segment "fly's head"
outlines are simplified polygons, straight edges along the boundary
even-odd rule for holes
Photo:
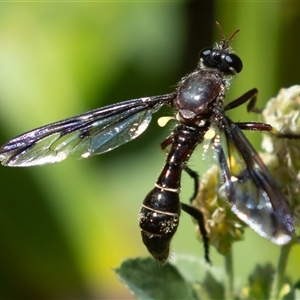
[[[225,37],[221,25],[217,22],[216,22],[222,38],[221,42],[217,43],[214,47],[205,48],[201,50],[200,55],[200,60],[198,66],[199,69],[216,69],[222,71],[226,75],[232,76],[240,73],[243,67],[243,64],[241,60],[237,55],[233,53],[230,43],[235,36],[240,30],[236,30],[227,40]]]

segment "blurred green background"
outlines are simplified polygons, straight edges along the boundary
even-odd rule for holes
[[[127,3],[57,3],[0,3],[0,133],[1,143],[27,130],[95,108],[129,99],[172,92],[179,79],[196,67],[199,51],[221,39],[214,21],[220,22],[227,37],[238,28],[242,30],[234,39],[233,46],[244,62],[244,70],[233,82],[228,98],[232,100],[253,87],[259,88],[259,107],[281,88],[300,83],[299,33],[300,27],[300,2],[205,1],[193,2],[138,2]],[[137,218],[142,201],[152,187],[165,161],[165,155],[159,150],[159,143],[169,134],[171,127],[158,129],[157,118],[171,111],[164,109],[157,114],[146,132],[136,140],[109,153],[83,160],[68,159],[60,164],[22,169],[1,167],[0,228],[0,299],[72,299],[131,298],[129,294],[112,272],[124,258],[149,255],[141,242]],[[244,241],[234,246],[236,275],[243,281],[247,280],[246,276],[257,262],[271,261],[276,264],[278,249],[249,230]],[[202,245],[195,239],[194,226],[189,217],[183,214],[180,227],[171,247],[174,253],[193,253],[203,257]],[[287,272],[296,279],[300,275],[299,247],[294,247]],[[230,115],[234,120],[253,121],[258,117],[246,113],[243,107]],[[192,184],[184,174],[182,185],[182,200],[187,201],[192,191]],[[205,170],[200,156],[196,152],[189,165],[200,172]],[[211,250],[214,265],[222,265],[222,258]],[[250,134],[251,141],[259,148],[260,134]]]

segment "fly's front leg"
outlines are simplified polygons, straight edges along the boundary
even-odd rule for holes
[[[256,106],[258,91],[256,88],[253,88],[235,100],[231,102],[224,107],[224,111],[227,111],[235,108],[249,101],[248,105],[247,106],[247,110],[248,112],[261,113],[262,111],[262,109],[260,109],[256,108]]]
[[[296,139],[300,139],[300,134],[295,134],[283,133],[271,126],[270,124],[258,122],[235,122],[235,125],[239,127],[242,130],[263,131],[268,132],[273,135],[279,138]],[[253,88],[235,100],[231,102],[224,107],[224,112],[235,108],[249,101],[247,108],[247,112],[261,113],[262,109],[255,108],[256,106],[258,91],[256,88]]]

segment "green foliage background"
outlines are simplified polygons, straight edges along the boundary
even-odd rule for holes
[[[201,1],[197,2],[155,2],[105,3],[98,2],[62,3],[0,3],[0,137],[2,142],[27,130],[101,106],[133,98],[171,92],[180,78],[195,67],[200,49],[220,39],[214,21],[219,20],[227,37],[237,28],[242,29],[232,44],[244,63],[244,70],[233,83],[228,99],[233,99],[255,86],[260,90],[259,100],[260,106],[269,98],[277,93],[280,87],[286,87],[300,82],[299,36],[300,22],[300,6],[298,2],[224,2]],[[101,156],[79,161],[69,159],[60,164],[26,169],[1,168],[0,229],[0,298],[109,298],[129,296],[111,270],[125,258],[147,255],[140,238],[137,216],[142,200],[153,185],[165,159],[158,146],[171,128],[160,129],[156,124],[157,117],[171,112],[167,109],[156,115],[148,130],[137,140]],[[267,260],[276,261],[278,249],[249,231],[245,242],[236,245],[234,252],[237,260],[236,273],[242,278],[254,263]],[[202,247],[194,237],[194,227],[189,218],[183,214],[179,231],[174,240],[173,251],[202,254]],[[288,272],[299,277],[299,249],[295,247]],[[230,116],[235,120],[255,120],[256,116],[247,114],[243,107]],[[184,176],[182,198],[184,202],[191,195],[191,184]],[[201,156],[196,154],[189,165],[202,173]],[[215,265],[221,264],[222,258],[213,253],[212,259]],[[251,139],[259,147],[259,136],[253,134],[258,140]]]

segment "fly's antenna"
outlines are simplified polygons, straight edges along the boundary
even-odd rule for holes
[[[222,48],[224,49],[229,48],[229,45],[230,43],[238,32],[241,30],[239,29],[238,29],[232,33],[232,34],[227,40],[226,38],[223,31],[222,27],[219,22],[216,21],[216,24],[220,33],[222,41],[221,40]]]

